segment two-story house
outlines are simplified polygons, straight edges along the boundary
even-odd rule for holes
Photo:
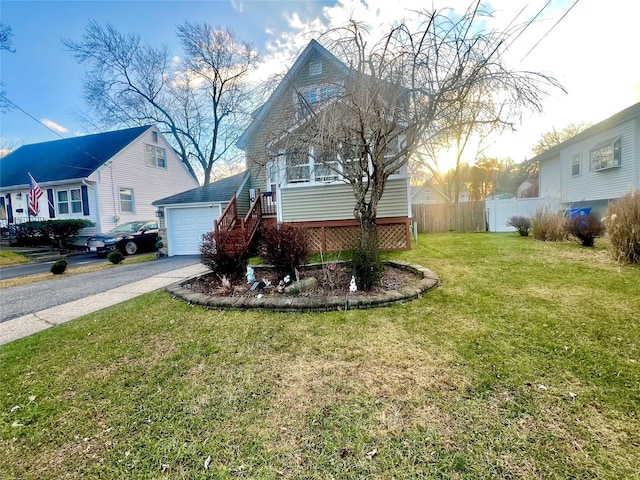
[[[540,166],[539,181],[539,196],[558,199],[563,208],[590,208],[600,216],[604,215],[609,202],[633,190],[640,188],[640,103],[637,103],[535,157]]]
[[[285,140],[288,132],[304,127],[305,122],[314,120],[304,112],[310,107],[331,99],[346,75],[347,67],[316,41],[311,41],[300,55],[264,104],[253,113],[253,119],[239,140],[238,145],[246,154],[246,176],[236,176],[233,181],[223,180],[223,191],[233,185],[238,190],[221,205],[215,184],[153,203],[165,212],[169,254],[196,253],[200,239],[185,239],[179,230],[185,223],[177,211],[196,217],[195,208],[200,209],[202,221],[199,232],[212,231],[207,214],[220,207],[220,216],[216,221],[216,229],[240,225],[254,231],[265,218],[271,221],[295,223],[306,226],[309,233],[311,250],[323,252],[349,250],[356,237],[359,226],[354,216],[355,197],[351,186],[346,180],[335,152],[326,152],[321,163],[313,150],[287,149]],[[389,177],[378,209],[377,220],[381,248],[390,250],[410,248],[410,218],[411,214],[409,180],[406,165]],[[188,248],[175,248],[175,244],[192,246]],[[203,194],[206,187],[209,196]]]

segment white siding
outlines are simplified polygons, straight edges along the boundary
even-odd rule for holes
[[[145,220],[155,218],[156,208],[151,204],[155,200],[185,191],[198,186],[198,184],[164,139],[162,135],[158,134],[158,142],[154,143],[152,137],[154,129],[150,129],[126,147],[89,178],[97,182],[97,201],[99,205],[101,216],[101,230],[106,231],[122,223],[135,220]],[[160,146],[166,150],[166,168],[147,166],[145,156],[145,144]],[[119,196],[120,188],[132,188],[134,193],[134,213],[122,212],[120,208]]]
[[[541,162],[539,176],[539,197],[561,197],[561,176],[562,166],[560,160],[560,156]]]
[[[633,185],[637,169],[638,159],[635,136],[637,132],[634,121],[630,121],[595,135],[562,149],[561,154],[562,201],[566,203],[578,202],[617,198],[625,194],[631,186],[637,187],[637,183]],[[621,166],[598,171],[591,171],[590,164],[590,153],[597,145],[614,140],[619,137],[622,141],[622,151]],[[581,175],[572,176],[572,162],[575,154],[580,154],[581,160]]]

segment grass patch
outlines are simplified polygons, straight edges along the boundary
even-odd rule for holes
[[[29,284],[47,280],[53,280],[63,278],[63,275],[55,275],[49,272],[22,277],[18,277],[10,279],[0,280],[0,289]],[[105,259],[104,263],[90,265],[86,266],[69,268],[65,271],[64,276],[73,275],[98,271],[109,268],[118,267]],[[139,255],[135,257],[126,257],[126,263],[127,265],[150,261],[156,258],[155,253],[148,253],[150,254]]]
[[[5,478],[625,478],[636,478],[640,452],[640,327],[636,319],[640,295],[639,266],[619,266],[608,259],[605,240],[588,250],[573,243],[544,243],[514,234],[422,234],[413,250],[384,257],[425,265],[439,274],[444,285],[417,301],[382,309],[298,315],[261,312],[218,312],[183,304],[160,290],[0,348],[0,445]]]
[[[23,263],[29,263],[30,260],[22,255],[16,253],[11,251],[6,251],[0,250],[0,267],[22,264]]]

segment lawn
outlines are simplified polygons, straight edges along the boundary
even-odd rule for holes
[[[246,478],[267,479],[548,478],[605,479],[640,478],[640,267],[617,265],[609,259],[604,239],[590,249],[571,243],[541,243],[512,234],[422,234],[412,251],[389,254],[390,258],[421,264],[440,274],[442,286],[414,302],[381,309],[313,314],[209,311],[179,302],[160,290],[0,348],[0,478],[45,479],[72,478]]]

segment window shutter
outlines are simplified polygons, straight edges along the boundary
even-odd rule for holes
[[[14,219],[13,216],[13,212],[11,199],[11,195],[8,193],[6,194],[7,204],[6,208],[7,214],[7,220],[9,224],[13,223]]]
[[[47,189],[48,206],[49,210],[49,218],[51,219],[55,218],[54,200],[54,196],[53,189]]]
[[[82,205],[83,211],[83,215],[87,216],[90,215],[89,203],[88,194],[88,188],[86,185],[82,185],[81,188]]]

